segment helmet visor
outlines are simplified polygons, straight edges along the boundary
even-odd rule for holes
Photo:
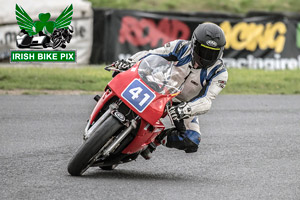
[[[214,61],[218,59],[219,55],[221,49],[219,48],[210,47],[203,44],[199,44],[201,43],[195,42],[198,43],[198,44],[195,45],[194,52],[201,58],[208,61]]]
[[[197,41],[195,41],[193,51],[193,57],[195,61],[199,66],[201,68],[207,68],[213,65],[220,57],[220,55],[222,51],[222,49],[217,47],[212,47],[202,44]]]

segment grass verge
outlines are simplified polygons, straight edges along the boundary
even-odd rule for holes
[[[20,90],[22,94],[40,94],[55,93],[56,90],[59,94],[65,93],[63,92],[70,93],[70,91],[83,91],[78,93],[94,93],[92,92],[102,91],[106,85],[111,79],[111,72],[104,71],[103,67],[89,67],[67,68],[48,68],[27,67],[23,68],[9,67],[0,67],[0,90],[5,91],[13,91]],[[222,92],[222,94],[300,94],[300,70],[272,71],[241,69],[229,69],[229,78],[227,86]]]
[[[232,94],[300,94],[300,70],[294,70],[272,71],[259,70],[241,69],[229,69],[229,78],[228,83],[223,93]]]
[[[35,67],[17,68],[2,67],[0,70],[0,90],[15,90],[19,89],[26,90],[69,90],[92,91],[102,91],[106,85],[111,79],[111,73],[106,71],[101,67],[91,67],[69,68],[39,68]]]
[[[244,13],[255,10],[258,11],[264,11],[299,12],[300,10],[300,1],[298,0],[259,0],[208,0],[204,1],[194,0],[153,0],[149,1],[133,0],[119,0],[115,1],[107,0],[88,0],[92,3],[93,7],[111,8],[120,9],[134,9],[138,10],[159,11],[175,11],[196,12],[205,11],[207,12],[212,11],[216,12],[219,11],[223,12],[240,13]]]

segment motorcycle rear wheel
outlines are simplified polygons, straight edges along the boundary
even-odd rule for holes
[[[81,176],[88,167],[92,158],[99,152],[102,148],[119,129],[123,126],[117,119],[112,116],[109,116],[98,128],[92,136],[90,137],[82,144],[68,164],[68,171],[70,175],[75,176]]]

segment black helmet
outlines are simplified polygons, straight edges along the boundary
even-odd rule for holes
[[[210,67],[215,64],[218,59],[220,58],[223,52],[226,41],[225,36],[223,31],[218,25],[211,23],[204,23],[199,25],[198,26],[194,31],[193,33],[191,43],[192,41],[192,61],[194,65],[196,61],[196,63],[200,66],[197,68],[206,68]]]

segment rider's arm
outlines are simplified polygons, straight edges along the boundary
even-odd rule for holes
[[[211,107],[212,102],[225,86],[227,82],[228,77],[228,73],[225,67],[221,67],[216,73],[213,77],[206,85],[203,89],[203,95],[192,100],[193,101],[188,102],[188,106],[190,106],[191,110],[191,114],[192,116],[206,113]]]
[[[159,55],[166,58],[166,59],[173,60],[177,60],[182,46],[186,44],[189,41],[179,40],[175,40],[168,43],[167,43],[163,46],[152,50],[146,51],[141,51],[128,58],[135,61],[136,62],[150,55]]]
[[[118,69],[125,71],[130,68],[137,62],[146,57],[150,55],[160,55],[166,58],[167,59],[173,59],[177,60],[177,57],[173,55],[176,50],[177,52],[180,46],[181,48],[183,41],[181,40],[176,40],[166,44],[162,47],[155,49],[147,51],[141,51],[133,55],[127,59],[125,60],[119,60],[114,63],[115,67]],[[121,72],[116,71],[112,74],[112,77],[114,77]]]

